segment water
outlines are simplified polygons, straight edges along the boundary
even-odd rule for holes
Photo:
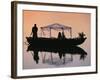
[[[90,66],[90,50],[87,48],[89,46],[85,47],[87,42],[89,41],[87,40],[86,40],[83,45],[82,45],[78,47],[72,47],[63,49],[63,51],[59,51],[59,49],[56,49],[54,52],[54,49],[50,49],[50,50],[49,52],[47,48],[47,51],[46,49],[41,51],[41,49],[37,50],[33,49],[35,50],[31,50],[27,51],[28,45],[24,44],[24,48],[23,57],[24,55],[23,60],[23,69],[33,69],[48,68],[53,68],[68,67],[75,67],[86,66]]]

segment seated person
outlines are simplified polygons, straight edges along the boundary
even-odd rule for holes
[[[61,39],[62,37],[61,32],[59,32],[58,35],[58,39]]]
[[[63,31],[62,34],[62,39],[65,39],[65,35]]]

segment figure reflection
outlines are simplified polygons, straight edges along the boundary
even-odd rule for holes
[[[34,60],[38,65],[39,62],[39,54],[43,55],[41,56],[40,57],[44,58],[42,59],[43,61],[41,62],[46,63],[53,65],[58,65],[67,64],[68,62],[72,62],[73,60],[73,56],[76,55],[80,55],[80,60],[84,60],[87,55],[87,53],[81,48],[76,46],[72,46],[64,48],[65,47],[61,48],[40,48],[29,46],[28,45],[27,51],[32,51],[32,55]],[[57,64],[54,60],[55,57],[52,56],[56,54],[57,56],[58,54],[58,58],[62,61],[60,63],[59,59]],[[45,57],[46,59],[46,54],[50,53],[48,54],[50,54],[50,59],[46,60]],[[66,62],[66,58],[67,56],[65,55],[70,55],[70,59],[68,61],[68,58]]]
[[[36,63],[37,65],[39,61],[39,58],[38,51],[36,50],[32,52],[32,54],[33,58]]]

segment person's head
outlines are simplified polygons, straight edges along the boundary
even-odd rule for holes
[[[60,35],[61,35],[61,32],[57,33]]]
[[[36,27],[36,24],[33,25]]]

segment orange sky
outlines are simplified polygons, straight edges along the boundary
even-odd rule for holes
[[[39,27],[38,36],[40,33],[40,27],[41,27],[51,24],[55,23],[59,23],[64,25],[72,27],[72,33],[73,37],[78,36],[79,31],[80,32],[84,32],[86,35],[87,36],[90,38],[90,19],[91,21],[90,17],[91,15],[87,13],[75,13],[61,12],[57,12],[41,11],[36,11],[24,10],[23,13],[23,21],[24,33],[24,37],[29,36],[30,36],[31,30],[33,25],[36,24],[37,24],[38,29]],[[54,30],[52,33],[53,36],[54,32]]]

